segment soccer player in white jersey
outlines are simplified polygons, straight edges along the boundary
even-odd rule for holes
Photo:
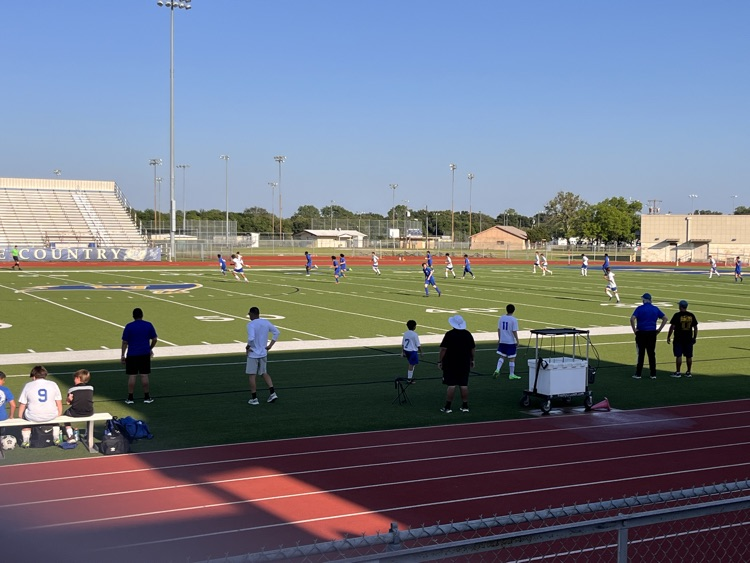
[[[269,392],[268,403],[272,403],[278,399],[273,383],[267,368],[267,360],[268,352],[274,345],[279,338],[280,332],[268,319],[260,319],[259,307],[251,307],[248,314],[251,321],[247,324],[247,339],[246,352],[247,356],[246,373],[249,377],[249,384],[252,398],[247,403],[253,406],[259,406],[259,401],[257,397],[256,376],[260,375],[268,386]]]
[[[446,268],[445,272],[445,276],[447,279],[450,272],[453,276],[453,278],[456,278],[456,275],[454,271],[454,267],[449,253],[445,253],[445,262]]]
[[[616,299],[617,303],[620,303],[620,299],[617,287],[615,280],[615,274],[608,267],[605,272],[605,277],[607,280],[607,284],[605,288],[605,293],[609,296],[609,300],[611,301],[613,295]]]
[[[500,317],[498,324],[498,338],[499,340],[497,352],[499,356],[496,369],[493,374],[493,378],[498,378],[502,367],[506,359],[508,360],[509,370],[509,379],[512,380],[520,379],[520,376],[515,375],[515,359],[517,355],[518,339],[518,321],[513,315],[515,311],[515,306],[509,303],[506,307],[506,314]]]
[[[717,270],[717,265],[716,260],[710,255],[708,256],[710,266],[709,275],[709,279],[711,279],[714,274],[718,277],[720,277],[720,275],[718,271]]]
[[[552,274],[551,270],[548,269],[548,262],[546,257],[543,253],[540,257],[541,263],[542,274],[543,276],[547,274],[548,272],[551,276]]]
[[[537,267],[540,267],[540,259],[539,252],[536,252],[535,255],[533,267],[533,273],[536,273]]]
[[[233,263],[233,272],[234,278],[239,282],[241,277],[246,282],[250,281],[246,277],[244,273],[244,264],[241,256],[239,255],[231,254],[231,260]]]
[[[581,275],[583,276],[587,276],[588,268],[588,261],[589,261],[588,257],[584,254],[582,254],[581,259]]]
[[[372,266],[373,271],[378,275],[382,275],[379,269],[379,258],[376,254],[375,252],[372,252],[371,258]]]
[[[418,334],[415,331],[417,324],[415,320],[409,320],[406,324],[408,330],[404,332],[402,340],[402,357],[406,358],[408,362],[407,381],[413,384],[413,377],[415,368],[423,354],[422,353],[421,345]]]

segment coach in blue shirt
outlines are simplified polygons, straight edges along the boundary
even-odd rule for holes
[[[143,320],[143,311],[139,308],[135,308],[132,315],[134,320],[125,326],[122,337],[121,361],[125,366],[128,379],[128,397],[124,403],[129,404],[134,404],[134,389],[137,375],[140,375],[144,396],[144,403],[149,404],[154,401],[150,396],[150,388],[149,377],[151,369],[151,358],[153,354],[153,349],[158,342],[157,335],[154,327],[150,322]]]
[[[642,298],[643,303],[635,309],[630,319],[631,327],[635,335],[638,357],[634,379],[641,379],[645,355],[648,354],[650,374],[650,379],[656,379],[656,361],[655,350],[658,334],[663,328],[667,321],[666,315],[657,307],[651,303],[653,297],[648,293],[643,293]],[[661,320],[658,329],[656,323]]]

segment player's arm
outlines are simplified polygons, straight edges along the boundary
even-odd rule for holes
[[[692,340],[693,344],[696,342],[697,338],[698,331],[698,327],[696,323],[692,328],[693,329],[693,333]]]
[[[447,351],[447,349],[443,347],[440,348],[439,356],[439,360],[437,366],[438,368],[442,368],[442,362]]]
[[[658,329],[657,330],[657,334],[661,332],[664,326],[666,325],[667,321],[666,315],[662,315],[661,319],[661,323]]]
[[[152,357],[153,355],[153,350],[156,345],[158,341],[158,338],[156,337],[152,337],[150,341],[150,349]]]
[[[121,361],[125,363],[126,356],[126,352],[128,348],[128,343],[126,340],[122,340],[121,349]]]
[[[279,337],[280,333],[280,331],[273,325],[271,325],[271,330],[272,338],[270,342],[266,347],[267,351],[271,349],[277,341]]]
[[[19,418],[24,418],[24,414],[26,409],[26,403],[20,402],[18,417]]]
[[[673,335],[675,329],[675,325],[671,323],[668,331],[667,340],[668,345],[670,343],[672,335]]]
[[[17,406],[15,400],[11,399],[8,403],[10,407],[9,412],[9,418],[12,419],[14,418],[15,412]]]
[[[513,331],[512,332],[513,336],[515,340],[516,345],[520,344],[519,343],[519,340],[517,331],[515,330]]]
[[[630,321],[631,328],[634,334],[638,331],[637,330],[636,318],[633,314],[633,316],[631,316]]]
[[[57,416],[61,416],[62,414],[62,401],[61,399],[55,401],[57,409]]]

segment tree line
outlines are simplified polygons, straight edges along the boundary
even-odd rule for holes
[[[574,238],[591,242],[626,243],[637,240],[640,236],[640,217],[643,206],[642,202],[614,196],[592,205],[576,194],[560,191],[536,214],[528,216],[509,208],[494,217],[480,212],[456,211],[452,222],[456,240],[466,240],[470,233],[475,234],[494,225],[515,227],[525,231],[532,243],[557,239],[570,240]],[[300,206],[291,216],[283,219],[281,230],[286,236],[308,229],[328,229],[347,224],[351,228],[360,228],[369,221],[393,221],[398,228],[405,220],[415,221],[431,236],[451,236],[451,210],[413,209],[401,204],[390,209],[386,215],[370,212],[357,213],[335,204],[319,208],[309,204]],[[229,212],[229,221],[236,221],[238,233],[279,233],[279,217],[264,208],[255,206],[244,209],[241,213]],[[226,211],[213,209],[209,210],[187,210],[186,220],[226,221]],[[141,222],[154,221],[154,209],[135,211]],[[738,206],[734,214],[743,215],[750,214],[750,207]],[[177,211],[177,226],[181,229],[183,212]],[[697,210],[696,214],[722,214],[711,210]],[[168,224],[167,214],[162,213],[162,221]]]

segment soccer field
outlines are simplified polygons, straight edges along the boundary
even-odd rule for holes
[[[588,277],[581,277],[578,267],[553,266],[553,275],[532,274],[527,266],[487,266],[474,268],[478,279],[445,278],[437,267],[441,298],[433,291],[425,298],[420,266],[383,268],[383,276],[375,276],[369,267],[356,267],[337,285],[327,269],[318,270],[308,277],[301,268],[249,269],[249,283],[239,282],[209,266],[203,268],[125,269],[110,268],[0,272],[2,355],[77,352],[95,350],[119,349],[122,327],[131,320],[132,309],[139,306],[158,330],[161,348],[179,348],[173,353],[199,355],[242,350],[249,306],[259,306],[262,315],[278,325],[283,334],[277,350],[328,347],[355,347],[360,339],[383,339],[382,344],[397,344],[408,319],[415,319],[425,342],[436,342],[447,329],[447,318],[456,312],[464,316],[471,331],[481,340],[495,340],[497,319],[507,303],[514,303],[521,330],[557,327],[567,327],[629,331],[628,319],[644,291],[652,293],[655,304],[670,316],[680,299],[686,299],[701,323],[750,321],[750,291],[727,275],[709,280],[704,272],[618,268],[617,277],[622,303],[611,302],[604,293],[605,281],[598,268],[591,268]],[[101,351],[95,358],[107,357]]]

